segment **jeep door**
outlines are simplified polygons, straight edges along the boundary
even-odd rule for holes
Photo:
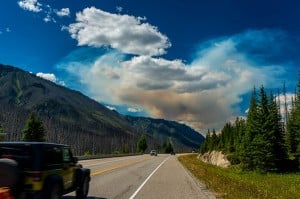
[[[68,189],[73,187],[75,181],[74,179],[75,167],[75,163],[74,163],[72,158],[72,154],[69,147],[64,147],[63,150],[63,171],[64,185],[65,189]]]

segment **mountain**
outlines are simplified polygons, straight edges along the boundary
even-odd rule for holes
[[[185,124],[181,124],[177,122],[161,119],[157,119],[142,117],[138,117],[126,116],[125,119],[134,127],[140,132],[142,132],[151,137],[155,137],[155,140],[160,140],[160,146],[162,146],[162,143],[168,140],[170,140],[176,151],[187,147],[197,149],[199,148],[199,144],[204,141],[204,137],[200,134]]]
[[[168,137],[174,140],[175,147],[185,149],[196,146],[198,141],[198,147],[202,140],[200,138],[195,142],[190,142],[194,139],[192,131],[185,131],[180,134],[182,128],[181,124],[173,122],[163,121],[164,125],[158,125],[157,121],[148,118],[151,124],[145,130],[143,126],[144,122],[138,122],[146,119],[144,118],[133,118],[128,116],[124,116],[107,108],[94,100],[91,99],[81,93],[56,84],[50,81],[40,78],[33,74],[11,66],[0,65],[0,124],[3,125],[7,140],[20,140],[22,135],[22,130],[30,112],[35,112],[42,120],[47,132],[46,140],[53,142],[64,143],[72,145],[77,154],[90,153],[111,153],[115,151],[131,152],[136,149],[136,142],[141,134],[141,129],[147,134],[150,147],[156,146]]]

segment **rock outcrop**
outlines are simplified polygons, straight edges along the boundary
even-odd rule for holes
[[[206,163],[212,164],[221,167],[226,168],[230,166],[231,164],[229,160],[227,158],[222,152],[218,151],[212,151],[205,153],[202,156],[201,153],[198,157],[200,160]]]

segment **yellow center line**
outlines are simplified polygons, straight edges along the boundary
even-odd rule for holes
[[[91,177],[105,173],[111,171],[122,168],[130,166],[135,164],[140,163],[144,161],[148,160],[151,158],[147,158],[145,159],[144,159],[137,161],[129,163],[123,164],[113,167],[107,169],[101,170],[91,173]]]

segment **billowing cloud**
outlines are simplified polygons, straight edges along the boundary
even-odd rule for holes
[[[41,6],[43,5],[36,0],[21,0],[23,1],[18,1],[18,4],[22,9],[34,12],[41,12],[42,10]]]
[[[68,8],[62,8],[61,10],[57,10],[56,13],[59,17],[71,16],[70,15],[70,9]]]
[[[127,104],[133,107],[142,107],[153,117],[179,121],[183,122],[205,133],[207,128],[220,128],[234,117],[243,114],[238,105],[243,101],[242,95],[251,92],[253,86],[259,87],[263,85],[269,88],[278,88],[282,86],[281,77],[290,71],[288,62],[276,63],[269,60],[281,53],[280,45],[285,42],[280,38],[286,33],[276,30],[258,30],[248,31],[228,37],[214,39],[201,44],[194,56],[193,61],[187,64],[180,60],[170,60],[163,58],[153,57],[149,55],[155,55],[153,49],[165,49],[165,47],[152,47],[160,44],[167,45],[167,39],[159,39],[157,29],[148,24],[144,25],[136,18],[125,15],[115,15],[90,7],[77,15],[77,23],[68,26],[73,38],[77,39],[80,45],[85,45],[97,47],[108,45],[120,51],[108,51],[101,55],[96,55],[93,61],[81,61],[73,55],[67,57],[74,57],[74,60],[63,60],[58,66],[79,79],[81,84],[86,85],[89,90],[89,95],[102,102],[108,102],[112,104]],[[147,29],[155,35],[155,39],[147,40],[139,33]],[[138,55],[134,57],[127,57],[121,52]]]
[[[71,24],[68,29],[72,37],[78,41],[78,45],[82,46],[86,45],[96,47],[103,47],[108,46],[127,54],[142,55],[161,55],[166,53],[165,49],[169,48],[171,45],[167,37],[158,31],[157,27],[142,22],[142,18],[126,15],[114,14],[103,11],[94,7],[90,7],[83,10],[83,11],[76,14],[76,23]]]

